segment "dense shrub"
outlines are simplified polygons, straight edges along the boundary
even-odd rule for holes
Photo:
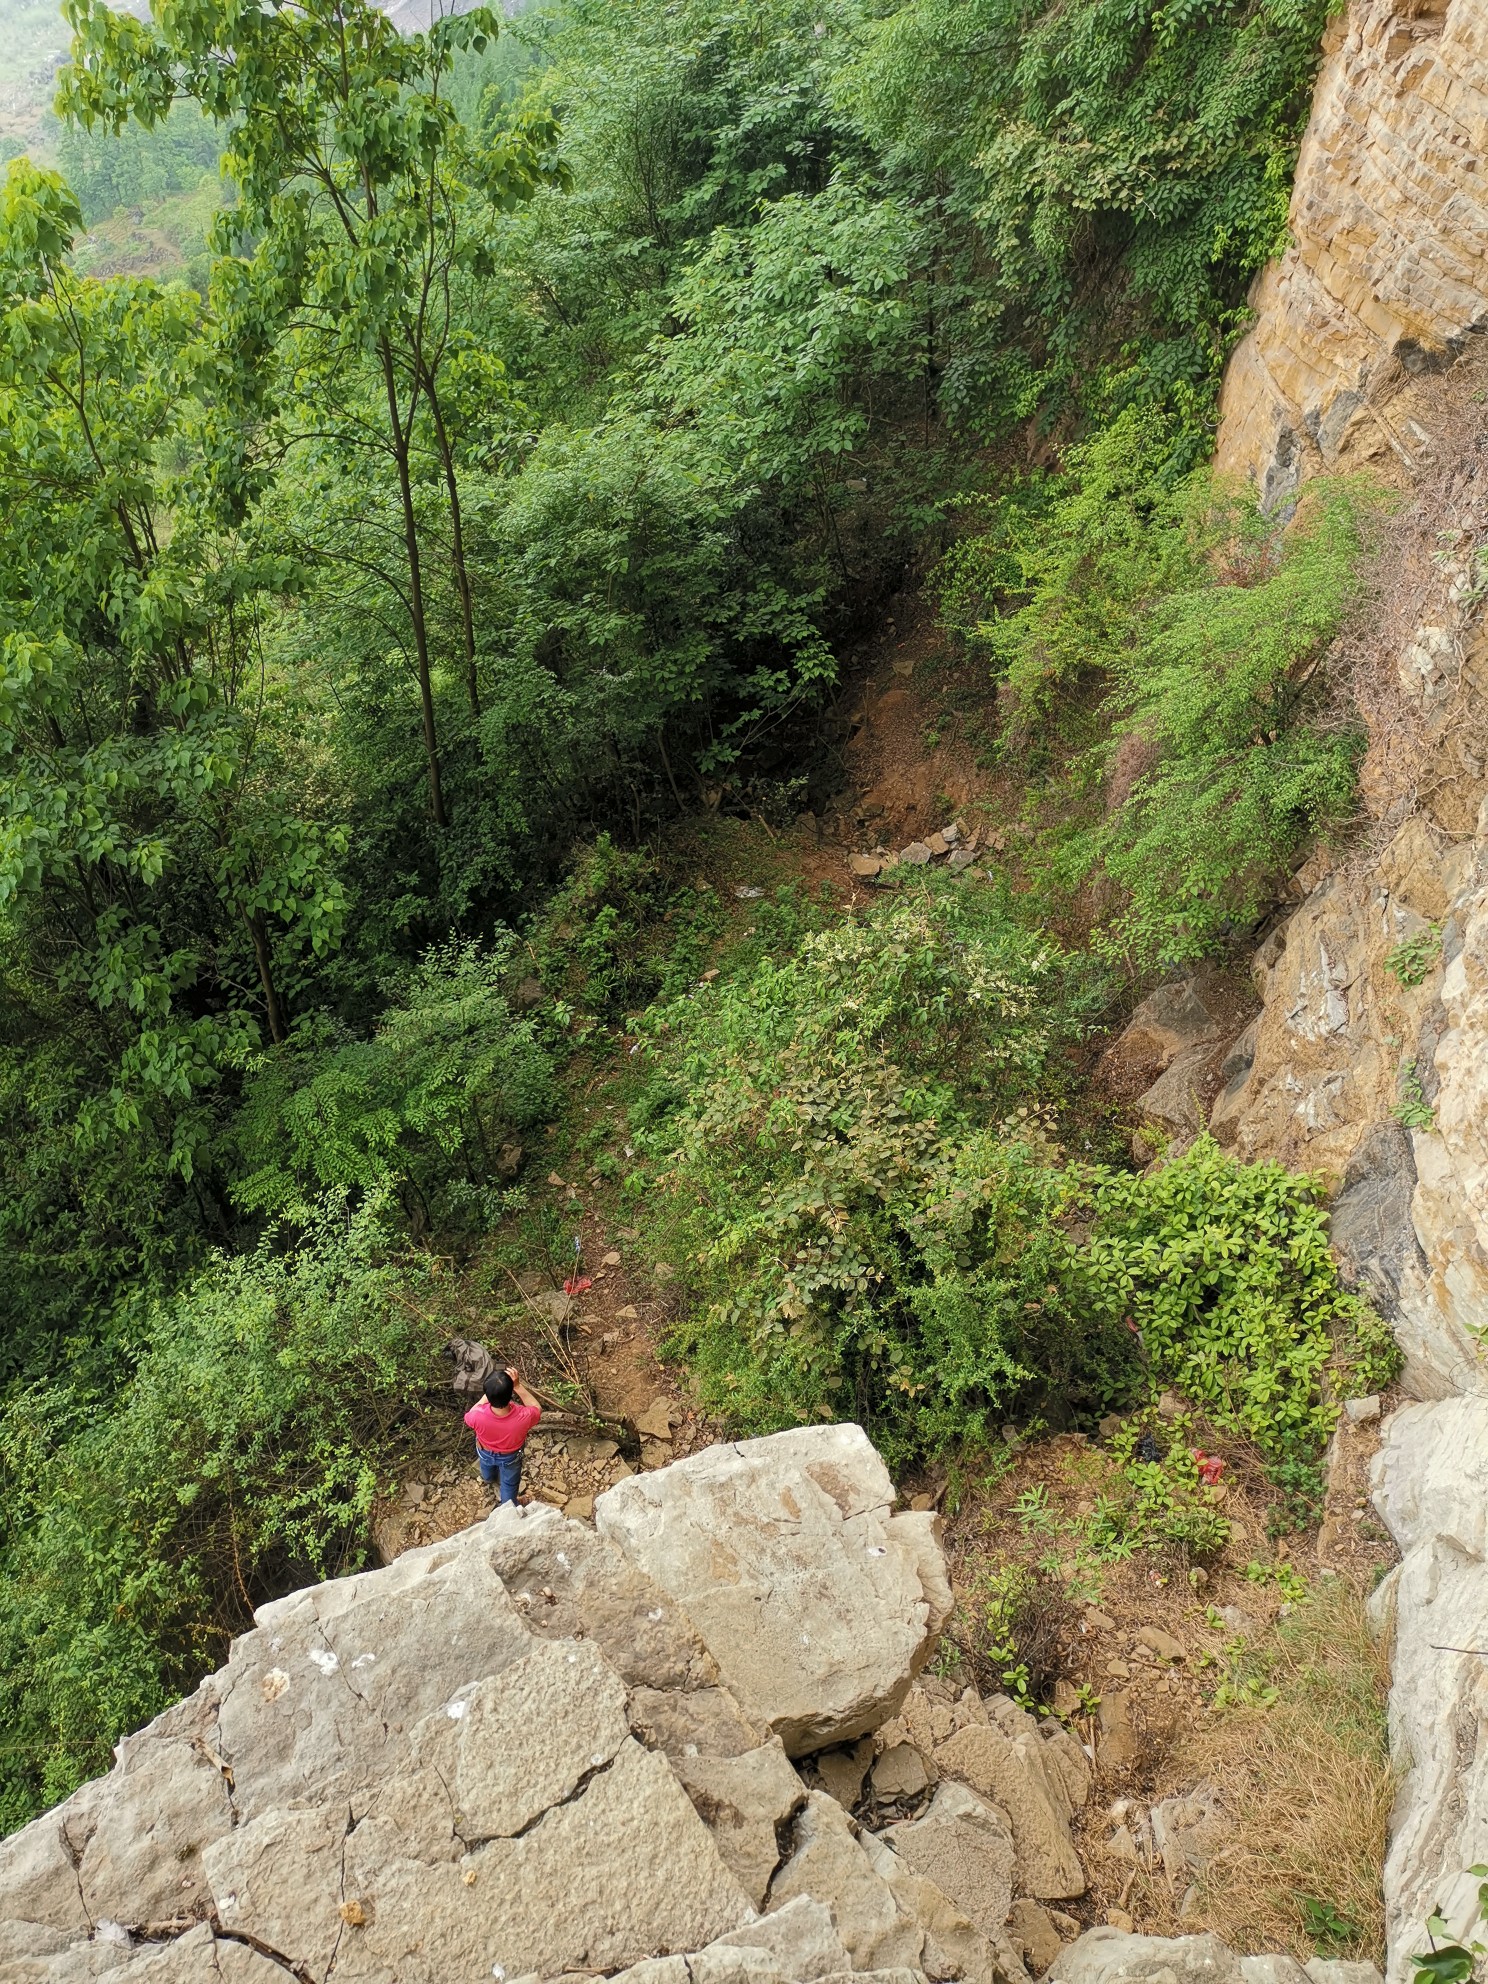
[[[985,1434],[1029,1386],[1086,1383],[1103,1360],[1097,1347],[1082,1362],[1067,1351],[1086,1334],[1081,1310],[1064,1286],[1065,1244],[1057,1223],[1066,1190],[1034,1122],[999,1133],[983,1127],[1037,1082],[1057,1041],[1078,1023],[1063,960],[1048,942],[1009,923],[990,891],[925,885],[807,937],[796,948],[655,1009],[648,1022],[653,1054],[683,1104],[673,1117],[634,1131],[658,1170],[657,1243],[685,1256],[699,1311],[678,1336],[713,1402],[755,1431],[821,1416],[859,1416],[894,1458]],[[1123,1349],[1099,1318],[1093,1334]]]
[[[554,1098],[552,1067],[530,1021],[513,1016],[501,986],[510,972],[514,940],[508,937],[484,950],[472,943],[436,948],[389,988],[394,996],[368,1039],[325,1039],[327,1028],[311,1025],[295,1042],[264,1054],[248,1087],[237,1128],[245,1170],[234,1191],[240,1205],[256,1213],[299,1218],[328,1189],[397,1193],[412,1229],[487,1222],[496,1210],[498,1165],[502,1139],[549,1114]]]
[[[252,1606],[294,1585],[356,1568],[362,1559],[373,1492],[394,1440],[432,1374],[436,1343],[398,1292],[419,1275],[416,1264],[389,1253],[383,1209],[374,1202],[351,1218],[330,1200],[293,1251],[219,1258],[177,1297],[154,1310],[132,1374],[122,1354],[111,1386],[93,1391],[58,1378],[11,1394],[0,1417],[0,1507],[3,1513],[0,1590],[0,1826],[13,1826],[108,1764],[112,1743],[190,1687],[224,1657],[231,1634],[248,1626]]]
[[[1053,946],[1013,925],[990,890],[928,883],[653,1012],[646,1025],[672,1112],[637,1111],[632,1132],[649,1165],[630,1181],[647,1206],[652,1244],[677,1262],[695,1301],[673,1344],[689,1360],[710,1402],[752,1432],[834,1415],[860,1418],[895,1462],[989,1442],[1005,1419],[1032,1411],[1084,1423],[1153,1385],[1175,1384],[1270,1455],[1314,1457],[1334,1419],[1332,1368],[1352,1361],[1370,1375],[1384,1332],[1337,1279],[1316,1184],[1273,1165],[1239,1165],[1206,1140],[1148,1177],[1068,1164],[1038,1103],[1058,1045],[1080,1029],[1079,983]]]
[[[1315,836],[1347,819],[1354,805],[1355,769],[1365,741],[1360,726],[1328,721],[1321,662],[1356,595],[1368,493],[1357,485],[1340,483],[1313,488],[1284,539],[1257,555],[1257,570],[1227,582],[1219,574],[1154,601],[1150,629],[1118,666],[1116,739],[1139,738],[1157,760],[1092,838],[1092,851],[1128,899],[1109,939],[1143,963],[1196,956],[1228,930],[1246,931],[1273,897],[1277,885]]]
[[[1241,1164],[1204,1136],[1186,1152],[1149,1175],[1101,1172],[1092,1179],[1094,1230],[1088,1251],[1092,1273],[1136,1329],[1155,1376],[1178,1386],[1222,1424],[1237,1427],[1269,1455],[1315,1454],[1333,1428],[1338,1390],[1370,1389],[1391,1374],[1393,1349],[1387,1332],[1359,1297],[1342,1288],[1329,1247],[1322,1184],[1275,1163]],[[1330,1363],[1353,1368],[1357,1377],[1326,1384]]]
[[[1118,886],[1119,904],[1099,942],[1141,966],[1190,959],[1251,925],[1311,839],[1349,816],[1362,734],[1331,717],[1322,662],[1357,595],[1370,518],[1382,494],[1358,478],[1313,483],[1289,527],[1261,516],[1248,492],[1218,485],[1206,469],[1175,477],[1172,423],[1151,410],[1129,410],[1088,441],[1067,451],[1064,476],[995,505],[989,527],[967,536],[942,563],[936,584],[945,621],[989,661],[1010,692],[1010,745],[1099,701],[1102,736],[1086,763],[1108,774],[1121,757],[1139,768],[1085,832],[1061,832],[1061,870],[1069,883],[1096,871]]]
[[[868,18],[857,61],[845,67],[835,86],[889,176],[934,208],[938,237],[936,356],[944,374],[943,397],[957,418],[982,425],[1028,413],[1066,394],[1111,410],[1126,402],[1161,402],[1179,414],[1188,461],[1202,456],[1205,424],[1225,353],[1244,321],[1248,279],[1283,244],[1292,163],[1307,111],[1327,0],[1230,0],[1178,10],[1149,0],[1081,0],[1053,8],[1041,0],[908,0]]]

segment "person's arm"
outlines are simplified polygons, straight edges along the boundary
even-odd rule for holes
[[[507,1367],[507,1374],[512,1380],[516,1396],[524,1405],[541,1411],[540,1401],[527,1389],[521,1380],[519,1373],[515,1367]]]

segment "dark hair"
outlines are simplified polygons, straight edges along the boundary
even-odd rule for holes
[[[513,1395],[513,1384],[511,1378],[505,1371],[501,1369],[486,1380],[483,1389],[486,1401],[494,1407],[501,1408],[509,1404]]]

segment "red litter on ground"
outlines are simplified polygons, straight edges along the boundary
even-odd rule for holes
[[[563,1285],[563,1291],[566,1295],[576,1296],[592,1288],[592,1278],[585,1276],[575,1276],[566,1279]]]
[[[1206,1454],[1202,1449],[1194,1449],[1191,1454],[1197,1466],[1200,1482],[1205,1485],[1217,1485],[1225,1471],[1226,1462],[1220,1457]]]

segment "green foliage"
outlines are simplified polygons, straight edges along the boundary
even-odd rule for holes
[[[1385,967],[1404,987],[1413,988],[1423,983],[1433,968],[1441,950],[1440,928],[1433,924],[1414,933],[1392,949],[1385,958]]]
[[[582,1030],[599,1020],[615,1022],[659,996],[673,999],[698,980],[726,920],[721,902],[712,888],[674,888],[647,853],[619,849],[604,833],[578,857],[567,879],[554,891],[528,937],[527,949],[546,991],[556,1000],[560,1016],[579,1015]]]
[[[1305,1928],[1320,1953],[1326,1956],[1336,1954],[1351,1946],[1361,1933],[1361,1927],[1350,1918],[1341,1914],[1328,1902],[1312,1896],[1299,1896]]]
[[[298,799],[301,775],[284,770],[280,699],[255,684],[256,619],[293,571],[243,520],[247,473],[241,431],[251,424],[254,392],[232,368],[191,293],[140,281],[86,282],[67,267],[78,208],[61,181],[20,159],[10,164],[0,197],[0,493],[9,535],[0,588],[0,911],[13,1058],[3,1093],[17,1131],[36,1137],[37,1168],[4,1214],[13,1238],[30,1252],[58,1214],[55,1239],[119,1255],[99,1189],[103,1173],[149,1180],[169,1217],[209,1171],[225,1090],[260,1036],[281,1029],[286,985],[336,944],[347,903],[335,864],[345,836]],[[155,1258],[147,1216],[140,1244]]]
[[[1005,675],[1017,714],[1012,742],[1104,683],[1104,738],[1092,762],[1116,782],[1115,801],[1095,825],[1066,838],[1060,861],[1071,880],[1097,870],[1118,887],[1123,905],[1102,934],[1102,946],[1140,966],[1192,958],[1252,924],[1307,844],[1350,812],[1362,734],[1328,719],[1321,662],[1353,601],[1374,491],[1359,482],[1314,483],[1285,533],[1263,519],[1247,496],[1217,487],[1206,471],[1175,479],[1173,425],[1153,412],[1129,410],[1067,456],[1066,479],[999,508],[991,530],[964,540],[941,569],[940,597],[947,619]]]
[[[1418,1064],[1406,1064],[1400,1072],[1398,1084],[1398,1098],[1391,1111],[1392,1115],[1408,1129],[1428,1132],[1435,1129],[1434,1107],[1426,1098]]]
[[[1096,0],[1050,9],[1039,0],[908,0],[869,19],[860,58],[837,87],[895,183],[933,191],[942,236],[937,356],[949,405],[968,421],[1022,416],[1062,391],[1109,404],[1161,402],[1180,414],[1190,463],[1197,455],[1223,358],[1244,321],[1248,279],[1283,244],[1291,165],[1306,115],[1327,0],[1226,0],[1201,8]]]
[[[674,1110],[632,1130],[646,1163],[630,1186],[645,1197],[655,1246],[686,1267],[697,1307],[675,1336],[712,1402],[751,1432],[827,1416],[857,1416],[892,1457],[946,1453],[962,1441],[989,1445],[1004,1418],[1056,1398],[1063,1412],[1094,1416],[1137,1386],[1137,1358],[1273,1455],[1314,1455],[1333,1425],[1327,1382],[1353,1386],[1349,1354],[1369,1355],[1373,1322],[1337,1281],[1318,1186],[1275,1165],[1238,1165],[1206,1139],[1150,1177],[1066,1166],[1038,1113],[1028,1110],[1057,1043],[1079,1028],[1076,982],[1052,947],[1012,926],[990,892],[925,885],[656,1010],[645,1025]],[[1191,1483],[1162,1468],[1131,1488],[1156,1508],[1166,1493],[1193,1549],[1213,1549],[1223,1529]]]
[[[1022,1708],[1033,1711],[1038,1705],[1037,1692],[1048,1681],[1049,1615],[1064,1611],[1048,1582],[1039,1573],[1017,1562],[982,1569],[976,1578],[965,1612],[969,1631],[966,1649],[974,1666],[992,1686],[1010,1696]]]
[[[373,1033],[366,1040],[324,1040],[324,1026],[308,1025],[285,1046],[269,1050],[252,1068],[236,1129],[245,1173],[234,1186],[235,1201],[255,1213],[304,1220],[329,1188],[372,1195],[394,1187],[413,1231],[491,1224],[501,1203],[498,1185],[503,1140],[550,1114],[555,1101],[551,1062],[536,1040],[533,1023],[513,1017],[501,988],[511,969],[513,944],[509,938],[484,952],[473,943],[434,949],[395,985]]]
[[[1231,1524],[1220,1514],[1214,1492],[1203,1483],[1189,1440],[1189,1425],[1181,1421],[1164,1428],[1166,1448],[1149,1457],[1157,1442],[1152,1416],[1128,1419],[1115,1440],[1117,1471],[1114,1481],[1097,1498],[1095,1509],[1085,1527],[1086,1539],[1098,1561],[1125,1559],[1139,1550],[1178,1549],[1186,1558],[1201,1562],[1218,1555],[1230,1537]]]
[[[193,190],[205,179],[214,184],[221,146],[217,130],[192,107],[181,103],[152,131],[130,125],[117,134],[87,131],[72,123],[61,123],[56,129],[55,148],[58,166],[77,199],[84,224],[90,227],[121,209],[153,207],[170,195]]]
[[[1110,670],[1142,637],[1153,601],[1199,580],[1216,525],[1206,514],[1207,484],[1175,478],[1172,425],[1155,411],[1129,409],[1082,443],[1066,450],[1059,480],[1038,479],[998,502],[989,529],[961,538],[936,574],[935,587],[947,624],[987,655],[997,673],[1007,679],[1023,718],[1048,712],[1054,697],[1093,670]]]
[[[1239,582],[1202,584],[1158,602],[1150,634],[1121,665],[1118,695],[1126,708],[1116,738],[1140,741],[1158,760],[1094,838],[1103,865],[1130,901],[1111,938],[1143,961],[1199,955],[1223,930],[1250,928],[1283,875],[1314,836],[1347,817],[1353,803],[1355,766],[1364,742],[1360,729],[1327,727],[1319,718],[1318,666],[1354,597],[1361,550],[1361,490],[1344,484],[1313,490],[1276,554],[1274,567]]]
[[[1246,1565],[1245,1574],[1250,1582],[1260,1585],[1271,1585],[1276,1589],[1285,1605],[1297,1605],[1308,1602],[1311,1596],[1309,1587],[1303,1575],[1283,1562],[1268,1562],[1252,1561]]]
[[[672,293],[672,309],[682,329],[657,347],[656,392],[674,416],[719,425],[748,475],[786,487],[841,473],[841,457],[857,457],[870,434],[872,398],[923,365],[921,300],[911,279],[916,242],[913,218],[892,201],[839,178],[812,198],[792,194],[765,208],[749,230],[718,230]]]
[[[1070,1194],[1035,1118],[1014,1116],[1001,1131],[990,1125],[1040,1074],[1055,1043],[1077,1024],[1057,951],[1006,921],[991,895],[926,884],[657,1009],[647,1022],[654,1060],[684,1104],[663,1121],[634,1131],[668,1258],[688,1261],[699,1310],[677,1335],[711,1400],[752,1431],[828,1416],[860,1417],[892,1458],[989,1438],[1017,1397],[1067,1386],[1075,1399],[1101,1397],[1120,1380],[1121,1341],[1069,1272],[1069,1247],[1059,1223]]]
[[[14,1826],[108,1765],[111,1744],[183,1692],[225,1655],[228,1638],[248,1625],[251,1606],[293,1585],[359,1566],[373,1493],[399,1427],[412,1417],[419,1388],[432,1378],[436,1343],[396,1295],[418,1269],[389,1254],[377,1204],[349,1218],[331,1201],[311,1219],[298,1247],[217,1260],[178,1296],[155,1309],[133,1356],[91,1389],[58,1375],[12,1393],[0,1415],[0,1481],[4,1482],[0,1593],[0,1695],[6,1736],[0,1747],[0,1825]]]
[[[1281,1535],[1307,1528],[1321,1517],[1326,1485],[1323,1469],[1315,1460],[1297,1455],[1289,1455],[1271,1462],[1267,1471],[1270,1484],[1280,1497],[1268,1514],[1267,1535]]]
[[[1464,1984],[1475,1972],[1478,1958],[1484,1954],[1484,1944],[1475,1937],[1466,1945],[1454,1939],[1439,1905],[1425,1923],[1430,1949],[1412,1956],[1413,1984]],[[1467,1871],[1479,1882],[1476,1913],[1468,1927],[1473,1929],[1488,1919],[1488,1867],[1476,1863]]]
[[[1341,1287],[1329,1248],[1321,1185],[1273,1163],[1240,1164],[1205,1136],[1150,1177],[1097,1172],[1092,1181],[1091,1267],[1136,1329],[1154,1376],[1174,1384],[1219,1423],[1244,1431],[1266,1455],[1316,1452],[1330,1435],[1336,1414],[1323,1388],[1338,1333],[1358,1326],[1362,1302]]]

